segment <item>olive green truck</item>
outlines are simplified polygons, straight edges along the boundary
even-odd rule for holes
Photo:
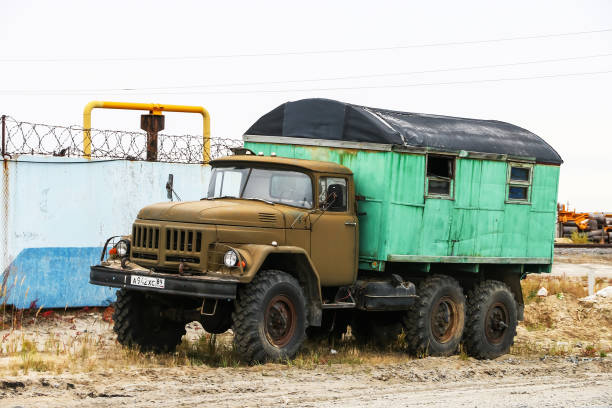
[[[250,362],[292,358],[307,338],[340,338],[348,329],[357,340],[386,344],[403,331],[409,350],[417,355],[449,355],[458,351],[460,345],[475,358],[494,358],[509,351],[524,311],[520,281],[529,273],[551,272],[559,171],[562,160],[555,150],[535,134],[509,123],[382,110],[322,99],[307,99],[283,104],[260,118],[244,135],[244,148],[235,150],[234,155],[213,160],[209,189],[201,201],[158,203],[141,209],[129,235],[107,242],[100,265],[91,266],[90,283],[118,288],[113,325],[120,343],[155,351],[172,350],[180,343],[187,322],[199,321],[210,334],[233,330],[235,349]]]

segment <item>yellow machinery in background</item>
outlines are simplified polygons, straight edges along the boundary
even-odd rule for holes
[[[558,223],[560,230],[558,235],[564,237],[571,238],[573,232],[584,233],[592,242],[608,243],[612,243],[612,213],[596,212],[577,212],[574,210],[570,211],[565,205],[558,205]]]

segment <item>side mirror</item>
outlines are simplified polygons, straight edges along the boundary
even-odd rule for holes
[[[166,184],[167,198],[172,201],[173,199],[173,174],[169,174],[167,183]]]
[[[343,186],[339,184],[332,184],[328,186],[326,202],[327,206],[327,209],[332,210],[343,210],[343,198],[344,194],[343,190]]]

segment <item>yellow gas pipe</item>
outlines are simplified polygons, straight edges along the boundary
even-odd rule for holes
[[[198,113],[202,115],[203,119],[203,162],[208,162],[210,159],[210,116],[208,112],[205,108],[198,106],[170,105],[139,103],[119,102],[97,101],[91,101],[85,107],[83,113],[83,149],[85,158],[91,159],[91,111],[96,108],[111,109],[138,110],[149,111],[150,114],[157,115],[161,115],[163,111],[171,112]]]

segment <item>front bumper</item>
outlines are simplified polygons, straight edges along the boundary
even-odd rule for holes
[[[90,267],[90,283],[96,285],[159,293],[173,295],[180,295],[203,298],[224,299],[235,299],[238,281],[228,278],[182,276],[171,274],[153,272],[144,269],[126,270],[100,265]],[[164,279],[164,288],[145,287],[130,284],[132,275],[147,277],[151,277]]]

